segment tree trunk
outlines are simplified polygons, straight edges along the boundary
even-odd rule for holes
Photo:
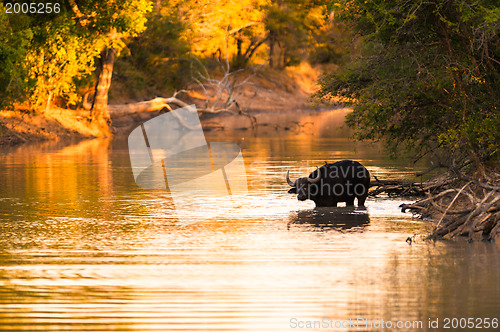
[[[270,68],[273,68],[273,60],[274,46],[275,42],[274,35],[273,37],[270,33],[269,44],[269,55],[268,60]]]
[[[238,69],[246,67],[245,66],[245,60],[242,51],[242,44],[243,42],[241,38],[237,38],[236,42],[237,48],[237,53],[235,57],[232,62],[232,66],[234,69]]]
[[[257,42],[252,42],[248,47],[243,56],[245,63],[245,67],[250,61],[250,60],[258,48],[267,41],[267,37]]]
[[[108,92],[110,87],[115,56],[115,49],[107,48],[101,52],[97,79],[95,87],[94,99],[91,111],[91,121],[98,126],[104,136],[112,136],[110,115],[108,109]]]

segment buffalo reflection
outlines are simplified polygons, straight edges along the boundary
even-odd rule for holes
[[[335,229],[340,231],[354,229],[362,231],[364,227],[368,225],[370,221],[369,216],[366,210],[367,209],[350,207],[318,207],[311,210],[305,210],[299,211],[295,214],[291,215],[288,225],[288,230],[293,225],[306,225],[316,227],[325,230]]]

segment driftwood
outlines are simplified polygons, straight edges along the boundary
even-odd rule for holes
[[[375,175],[375,180],[370,182],[370,188],[377,187],[369,192],[369,196],[375,197],[382,194],[386,194],[390,197],[399,197],[422,196],[426,195],[426,193],[433,193],[439,190],[439,188],[446,184],[448,182],[441,180],[443,179],[437,180],[436,179],[424,182],[416,182],[397,180],[380,180]]]
[[[172,110],[170,105],[173,104],[180,107],[185,107],[189,105],[175,97],[165,98],[158,97],[151,100],[136,103],[120,105],[108,105],[108,108],[110,115],[115,117],[122,116],[126,116],[139,113],[157,111],[166,108],[170,111]]]
[[[500,238],[500,176],[495,172],[491,178],[479,180],[467,180],[462,177],[446,181],[439,188],[439,193],[426,193],[427,197],[412,204],[404,204],[400,206],[403,212],[408,211],[435,222],[433,229],[429,237],[434,239],[444,237],[467,236],[469,240],[480,239],[491,240]]]
[[[151,100],[134,103],[126,104],[117,104],[115,105],[111,104],[107,106],[109,111],[110,115],[115,117],[126,116],[146,112],[151,112],[160,110],[164,108],[171,110],[171,105],[175,105],[179,107],[184,107],[189,105],[187,103],[177,98],[177,96],[180,92],[184,92],[184,90],[177,92],[171,97],[165,98],[161,97],[157,97]],[[90,91],[89,91],[83,95],[82,105],[85,110],[90,111],[92,107],[92,103],[87,99],[89,99]]]
[[[109,113],[112,118],[124,117],[147,112],[152,112],[166,109],[171,112],[173,104],[178,107],[185,107],[189,105],[175,96],[167,98],[158,97],[151,100],[128,104],[112,105],[108,105],[108,109]],[[234,102],[236,109],[226,108],[197,108],[198,113],[208,113],[213,114],[225,112],[235,114],[239,114],[247,117],[250,119],[252,126],[256,126],[256,118],[241,109],[238,104]]]
[[[229,59],[227,55],[223,64],[218,60],[216,60],[223,75],[220,79],[216,79],[209,74],[206,68],[197,58],[195,63],[191,63],[199,65],[197,69],[192,66],[193,85],[194,83],[204,95],[204,104],[200,107],[200,111],[204,113],[218,113],[225,112],[247,116],[250,120],[252,127],[256,127],[256,118],[248,113],[249,105],[244,109],[236,99],[236,95],[238,91],[245,86],[251,85],[255,88],[255,92],[252,101],[257,97],[258,89],[263,89],[255,83],[250,80],[255,77],[262,66],[257,67],[251,66],[233,71],[230,69]],[[243,80],[239,76],[243,75],[245,71],[252,71]]]
[[[158,97],[151,100],[128,104],[110,105],[107,106],[109,114],[112,118],[116,118],[125,117],[141,113],[158,111],[166,108],[169,112],[173,110],[171,106],[172,105],[179,107],[185,107],[189,105],[183,101],[177,98],[178,91],[172,97],[166,98]],[[176,116],[182,125],[188,128],[193,129],[183,121],[183,120]],[[89,104],[85,95],[83,104],[84,108],[88,108]],[[79,111],[78,116],[89,117],[89,113],[85,114],[85,112]]]
[[[243,115],[249,118],[253,128],[257,125],[256,118],[248,113],[249,104],[245,109],[241,107],[236,98],[236,92],[246,85],[251,85],[256,88],[253,100],[257,95],[257,91],[262,88],[249,80],[257,75],[258,68],[251,67],[247,68],[253,72],[243,79],[239,79],[238,75],[243,73],[246,69],[231,71],[229,65],[228,59],[225,64],[219,64],[223,73],[223,77],[219,79],[215,79],[209,75],[205,67],[198,61],[199,65],[202,66],[202,70],[197,71],[194,75],[193,83],[204,95],[203,102],[198,103],[197,111],[200,113],[207,113],[214,114],[227,112],[227,113]],[[185,107],[189,104],[177,97],[180,92],[190,92],[185,90],[177,91],[172,97],[165,98],[159,97],[145,101],[130,104],[108,105],[107,107],[110,116],[116,118],[129,116],[141,113],[158,111],[165,109],[172,112],[172,106],[179,107]],[[92,108],[92,104],[89,100],[91,90],[83,95],[82,106],[86,111],[75,111],[78,116],[89,117],[88,111]]]
[[[424,194],[422,183],[411,182],[407,181],[391,180],[380,180],[375,177],[376,180],[370,182],[370,187],[377,187],[369,192],[369,196],[373,197],[382,194],[386,194],[390,197],[400,197],[415,196],[419,196]]]
[[[477,179],[471,179],[461,175],[453,177],[439,177],[423,182],[417,182],[394,180],[381,180],[376,177],[370,184],[371,188],[376,187],[369,192],[369,196],[375,196],[384,194],[390,197],[403,197],[426,196],[411,204],[404,204],[400,206],[402,212],[409,211],[416,215],[434,222],[434,226],[429,238],[435,239],[444,237],[467,236],[469,240],[480,239],[492,240],[496,238],[500,240],[500,174],[491,171],[489,178]]]

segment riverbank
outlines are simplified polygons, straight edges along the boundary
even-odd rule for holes
[[[233,97],[246,115],[238,114],[240,112],[223,112],[215,114],[201,114],[202,125],[208,130],[241,129],[250,128],[252,124],[249,115],[257,119],[268,114],[281,114],[279,123],[274,125],[286,128],[298,125],[282,114],[299,111],[304,112],[318,110],[318,105],[312,102],[310,96],[317,89],[316,82],[324,68],[313,68],[306,63],[296,67],[290,67],[283,70],[267,70],[262,74],[252,77],[249,84],[244,85],[235,92]],[[20,110],[8,110],[0,111],[0,145],[6,146],[45,140],[76,139],[99,137],[99,130],[89,122],[90,115],[89,111],[82,108],[75,110],[64,109],[55,107],[42,113],[35,114]],[[112,124],[115,134],[124,134],[139,123],[146,121],[165,111],[163,110],[152,111],[116,117],[112,115]],[[206,100],[199,86],[190,86],[187,92],[180,94],[178,98],[189,104],[194,104],[201,108]],[[110,92],[110,104],[127,104],[139,101],[131,100],[120,94],[118,85]]]
[[[411,204],[405,204],[401,206],[402,212],[409,211],[430,222],[434,226],[428,238],[435,239],[444,238],[467,237],[469,241],[477,240],[500,241],[500,173],[497,165],[485,168],[479,166],[464,172],[459,172],[453,176],[440,176],[424,183],[423,185],[432,188],[426,192],[426,197]]]

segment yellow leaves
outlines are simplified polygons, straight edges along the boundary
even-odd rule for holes
[[[483,84],[485,83],[485,79],[483,78],[472,75],[471,75],[470,79],[471,81],[476,83]]]
[[[94,70],[93,63],[94,57],[98,54],[99,40],[89,46],[89,40],[75,34],[70,30],[68,25],[61,25],[57,26],[47,25],[46,34],[44,37],[45,41],[38,45],[32,45],[27,54],[24,64],[28,72],[29,78],[35,82],[34,89],[31,96],[35,108],[42,106],[52,96],[64,96],[67,100],[68,104],[74,104],[79,100],[74,90],[74,79],[79,79],[89,74]]]
[[[235,42],[237,38],[244,39],[245,43],[251,38],[255,36],[263,36],[265,32],[263,7],[271,3],[267,0],[243,0],[239,1],[223,0],[200,0],[198,1],[187,1],[179,4],[179,10],[182,14],[181,20],[186,22],[188,26],[182,37],[189,42],[192,46],[193,53],[203,56],[209,56],[218,52],[234,54],[236,50]]]

